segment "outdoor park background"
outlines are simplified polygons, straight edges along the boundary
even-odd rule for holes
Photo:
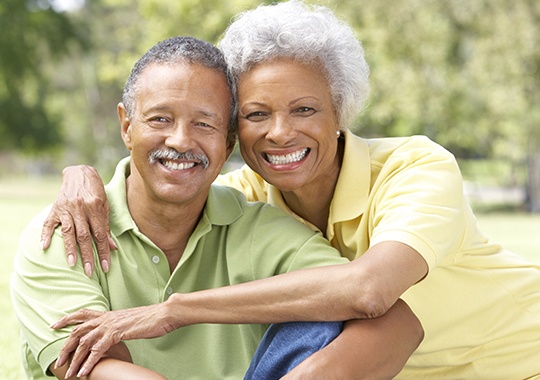
[[[327,5],[354,27],[363,43],[371,70],[372,90],[368,106],[354,126],[354,131],[361,136],[393,136],[424,134],[445,146],[455,154],[463,171],[467,193],[477,213],[481,229],[489,236],[514,251],[540,264],[540,40],[540,2],[533,0],[326,0],[317,2]],[[236,13],[264,2],[253,0],[91,0],[1,0],[0,5],[0,25],[4,26],[0,36],[0,249],[0,379],[24,379],[18,352],[18,329],[9,301],[9,277],[20,231],[34,214],[53,200],[59,188],[61,167],[86,162],[97,167],[105,180],[109,179],[116,161],[127,154],[119,137],[116,109],[124,83],[134,62],[156,42],[173,35],[190,35],[215,42]]]

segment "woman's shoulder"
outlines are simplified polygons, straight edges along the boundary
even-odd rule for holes
[[[392,159],[404,160],[409,162],[428,157],[434,160],[449,160],[453,161],[455,159],[452,153],[439,144],[432,140],[426,136],[418,135],[413,136],[367,139],[370,155],[372,162],[378,162],[382,163]]]
[[[266,202],[268,195],[268,184],[264,181],[262,177],[249,168],[247,165],[243,165],[241,168],[227,172],[218,176],[214,183],[220,185],[235,188],[244,194],[248,201],[259,201]]]

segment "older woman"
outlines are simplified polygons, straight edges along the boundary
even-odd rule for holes
[[[222,312],[224,322],[242,323],[260,320],[270,314],[275,322],[290,320],[340,320],[382,316],[401,296],[423,323],[426,338],[408,361],[398,377],[450,379],[461,378],[489,379],[530,378],[540,375],[540,268],[503,249],[483,236],[477,228],[475,218],[463,195],[461,176],[454,157],[443,148],[424,137],[393,138],[366,140],[352,134],[347,127],[361,109],[368,92],[368,67],[363,58],[363,50],[350,28],[322,7],[309,8],[296,0],[271,6],[263,6],[241,15],[226,31],[221,46],[238,86],[239,136],[241,152],[247,166],[220,178],[219,182],[241,189],[249,199],[268,202],[285,210],[325,236],[351,263],[341,267],[328,267],[296,272],[253,283],[172,297],[167,307],[167,320],[176,328],[198,320],[197,314],[210,310]],[[100,251],[107,253],[105,233],[95,226],[106,225],[104,215],[77,216],[73,221],[64,210],[65,205],[58,205],[45,228],[45,245],[53,227],[62,221],[67,236],[74,226],[83,237],[88,228],[83,221],[87,219],[98,236]],[[333,359],[330,348],[346,347],[345,338],[317,353],[299,372],[311,365],[331,367]],[[82,187],[72,169],[66,172],[64,188]],[[100,316],[99,321],[130,332],[135,328]],[[88,168],[82,168],[98,197],[102,192]],[[361,351],[362,343],[349,340],[350,352]],[[80,313],[62,320],[62,324],[82,321]],[[73,263],[75,236],[67,250]],[[84,238],[80,249],[88,251]]]

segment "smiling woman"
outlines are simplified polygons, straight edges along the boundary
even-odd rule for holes
[[[259,64],[247,72],[241,75],[238,88],[239,108],[239,138],[242,142],[240,149],[245,162],[257,173],[280,189],[288,205],[299,215],[304,216],[305,210],[313,208],[308,206],[301,209],[294,206],[292,195],[317,202],[323,199],[331,199],[339,173],[341,155],[337,154],[339,141],[336,137],[340,130],[330,91],[323,71],[317,66],[296,63],[293,59],[282,58]],[[318,226],[323,231],[327,228],[324,216]]]

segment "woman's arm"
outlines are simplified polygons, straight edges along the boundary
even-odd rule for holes
[[[415,250],[401,243],[393,242],[383,242],[371,248],[361,257],[347,264],[305,269],[247,283],[185,294],[174,294],[164,303],[149,306],[103,313],[84,310],[69,315],[59,320],[53,327],[60,328],[70,324],[86,322],[75,328],[62,350],[60,357],[64,361],[74,349],[76,354],[85,357],[91,352],[91,356],[85,363],[91,367],[108,348],[122,340],[157,337],[184,326],[200,323],[275,323],[291,321],[338,321],[356,319],[368,319],[382,316],[395,304],[402,293],[425,276],[427,272],[427,264]],[[398,324],[399,320],[391,319],[390,328],[407,329],[411,326]],[[416,336],[413,340],[413,346],[419,342]]]
[[[62,232],[68,264],[74,266],[78,258],[77,245],[79,246],[84,264],[85,273],[90,277],[94,267],[94,258],[92,246],[92,239],[95,241],[100,263],[104,271],[108,272],[110,264],[110,250],[117,248],[110,235],[109,224],[109,206],[102,181],[97,171],[90,166],[80,165],[64,168],[63,173],[63,180],[59,194],[43,227],[41,240],[43,249],[47,249],[54,230],[58,225],[62,225]]]
[[[185,294],[173,294],[165,304],[169,310],[165,313],[168,317],[167,323],[176,328],[196,323],[273,323],[293,321],[338,321],[379,317],[389,309],[407,289],[422,279],[427,273],[427,265],[421,255],[407,245],[397,242],[382,242],[372,247],[362,256],[347,264],[319,267],[300,270],[242,284]]]

